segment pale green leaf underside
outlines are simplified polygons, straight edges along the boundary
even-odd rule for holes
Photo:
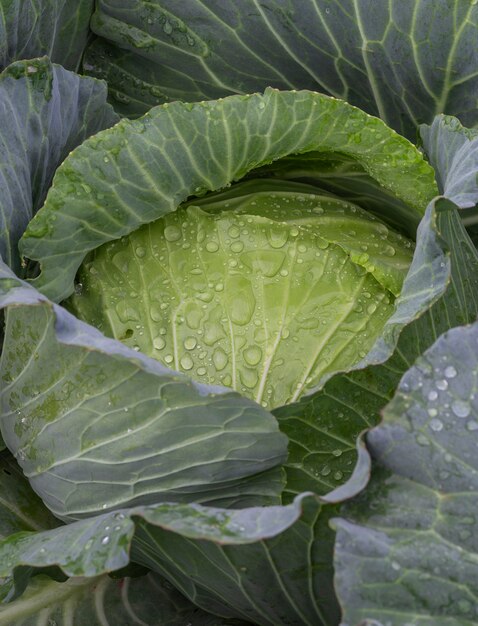
[[[59,168],[44,207],[31,222],[22,240],[22,253],[41,262],[42,273],[34,284],[53,300],[61,300],[72,293],[74,275],[87,252],[110,240],[116,239],[176,209],[178,205],[189,197],[220,189],[247,174],[250,170],[293,153],[314,151],[339,152],[357,160],[368,174],[408,206],[411,219],[423,213],[427,203],[436,193],[433,172],[415,147],[389,129],[380,121],[340,101],[310,92],[280,92],[268,89],[264,95],[235,96],[216,102],[193,104],[175,103],[154,109],[137,121],[126,120],[86,141]]]
[[[90,326],[81,323],[59,306],[54,306],[32,288],[19,281],[3,265],[0,284],[3,306],[16,304],[8,309],[6,337],[1,366],[2,435],[37,493],[57,517],[71,520],[129,504],[179,500],[241,504],[245,506],[256,501],[276,502],[282,488],[280,469],[272,470],[267,479],[254,475],[278,466],[286,457],[286,438],[280,434],[275,419],[261,407],[235,393],[225,393],[224,389],[200,385],[115,341],[106,338]]]
[[[103,38],[92,43],[87,52],[84,67],[93,75],[107,79],[114,104],[124,115],[139,115],[153,105],[170,100],[201,100],[262,90],[267,86],[283,89],[308,89],[332,94],[380,117],[403,134],[415,140],[417,126],[441,112],[456,115],[468,126],[477,124],[476,100],[478,89],[477,57],[478,7],[473,1],[453,0],[390,0],[384,3],[365,0],[302,0],[298,3],[275,0],[243,0],[239,3],[219,0],[191,0],[182,3],[175,0],[100,0],[92,21],[92,29]]]
[[[393,620],[393,624],[418,623],[432,626],[452,623],[461,626],[477,623],[478,614],[477,508],[478,504],[478,468],[476,452],[478,433],[478,364],[477,360],[478,326],[475,322],[472,326],[455,328],[445,334],[419,359],[402,380],[397,394],[386,410],[384,423],[369,433],[369,446],[380,467],[369,488],[354,504],[341,511],[344,518],[335,522],[338,529],[336,562],[338,591],[345,609],[344,623],[353,624],[362,619]]]
[[[392,291],[398,294],[411,261],[411,244],[360,208],[329,196],[313,194],[314,188],[296,185],[291,192],[281,191],[281,183],[246,184],[235,188],[236,196],[226,201],[216,195],[211,205],[205,197],[200,208],[191,205],[100,249],[82,267],[79,277],[78,293],[69,300],[69,308],[75,315],[109,335],[204,383],[228,386],[266,406],[279,406],[295,400],[308,389],[318,385],[322,377],[355,364],[368,352],[394,308]]]
[[[52,61],[70,70],[77,70],[89,35],[89,21],[94,8],[94,0],[34,0],[2,0],[0,7],[0,69],[4,68],[14,61],[47,55]]]

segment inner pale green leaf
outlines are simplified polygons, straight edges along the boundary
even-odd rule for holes
[[[105,333],[204,383],[225,385],[271,408],[296,400],[306,391],[316,386],[324,375],[347,369],[366,355],[390,315],[412,258],[412,244],[362,209],[332,196],[311,194],[305,185],[307,193],[259,191],[222,200],[200,201],[201,207],[190,205],[151,224],[142,227],[129,236],[102,246],[86,259],[79,273],[76,293],[66,303],[70,310]]]

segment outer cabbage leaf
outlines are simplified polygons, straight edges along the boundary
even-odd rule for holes
[[[477,359],[478,327],[477,323],[470,326],[455,328],[444,334],[415,364],[402,379],[397,394],[385,410],[383,424],[370,432],[367,442],[379,468],[366,491],[353,504],[342,509],[343,518],[334,521],[338,531],[336,547],[337,588],[345,611],[344,624],[354,624],[361,620],[371,624],[378,620],[395,624],[416,623],[441,626],[452,623],[458,626],[476,623],[478,616],[477,510],[478,496],[476,441],[478,430],[478,409],[476,394],[478,386],[478,363]]]
[[[3,0],[0,6],[0,69],[4,68],[14,61],[47,55],[52,61],[63,65],[66,69],[77,70],[89,35],[89,21],[94,8],[94,0]]]
[[[449,116],[437,116],[430,126],[423,125],[420,129],[420,133],[427,156],[435,170],[440,192],[452,200],[463,209],[474,207],[478,202],[478,130],[469,129],[462,126],[456,118]]]
[[[37,576],[31,580],[28,588],[20,598],[8,604],[0,606],[0,626],[42,626],[46,624],[53,626],[183,626],[191,623],[197,626],[247,626],[244,622],[222,619],[201,610],[185,598],[159,575],[152,573],[134,578],[114,579],[106,575],[90,578],[74,578],[62,583],[55,582],[45,576]]]
[[[187,600],[159,575],[153,574],[132,578],[124,577],[124,571],[116,573],[115,580],[104,574],[92,577],[75,577],[65,582],[60,583],[47,577],[47,573],[63,580],[65,576],[54,566],[42,570],[44,576],[31,578],[38,570],[26,570],[21,584],[22,588],[28,582],[28,586],[21,598],[0,605],[0,626],[32,626],[55,622],[59,626],[106,626],[128,626],[132,623],[154,625],[159,624],[179,626],[192,619],[200,625],[222,625],[218,618],[202,612]],[[35,533],[58,527],[61,523],[52,516],[32,490],[17,464],[8,453],[3,453],[0,462],[0,541],[8,543],[9,537],[20,532]],[[5,570],[6,578],[0,579],[0,599],[4,601],[15,593],[15,586],[19,581],[15,581]]]
[[[275,419],[257,404],[225,389],[200,385],[116,341],[105,338],[100,332],[81,322],[18,279],[2,263],[0,276],[1,304],[10,307],[7,315],[6,338],[1,364],[2,436],[14,454],[34,489],[57,517],[71,520],[134,503],[150,503],[167,500],[230,501],[246,506],[256,498],[277,500],[282,487],[280,470],[256,479],[253,475],[273,468],[286,459],[286,437],[280,433]]]
[[[116,511],[41,533],[19,533],[0,543],[0,576],[14,574],[16,593],[22,592],[32,573],[55,568],[67,575],[93,577],[125,566],[129,561],[130,546],[132,558],[163,574],[187,596],[197,604],[225,617],[234,617],[270,626],[336,624],[338,616],[332,581],[331,553],[333,548],[333,534],[326,523],[335,510],[333,505],[321,504],[315,496],[304,494],[292,504],[284,507],[260,507],[233,511],[195,505],[164,504]]]
[[[113,128],[98,134],[83,143],[58,170],[54,184],[42,209],[30,223],[21,243],[22,254],[40,262],[42,271],[34,283],[47,296],[58,302],[72,293],[74,276],[86,253],[104,243],[130,233],[142,224],[153,221],[173,210],[191,195],[200,195],[220,189],[241,178],[257,167],[294,153],[318,152],[333,153],[357,160],[365,171],[405,205],[411,221],[416,221],[436,192],[433,171],[413,145],[389,129],[380,121],[338,100],[310,92],[279,92],[269,89],[263,95],[235,96],[220,101],[191,104],[175,103],[156,108],[137,121],[123,120]]]
[[[144,112],[151,106],[171,99],[200,100],[261,90],[266,86],[317,90],[344,99],[381,118],[404,135],[414,138],[418,124],[431,121],[434,115],[443,112],[456,115],[468,126],[477,124],[476,101],[478,86],[476,39],[478,26],[478,5],[458,0],[394,0],[378,3],[371,0],[304,0],[298,4],[277,0],[243,0],[240,4],[227,0],[191,0],[184,4],[169,0],[100,0],[92,21],[92,28],[100,37],[88,48],[84,68],[92,74],[107,79],[115,105],[123,114],[135,116]]]
[[[2,191],[0,199],[0,255],[18,275],[21,271],[20,260],[17,249],[18,241],[32,217],[43,203],[56,170],[68,154],[88,137],[114,124],[119,119],[107,102],[105,84],[89,78],[79,76],[51,63],[47,58],[28,61],[20,61],[9,66],[0,76],[0,184]]]

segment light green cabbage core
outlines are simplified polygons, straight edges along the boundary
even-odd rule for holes
[[[328,374],[349,369],[368,353],[392,312],[412,257],[412,244],[361,208],[331,196],[309,193],[309,186],[288,186],[292,191],[271,191],[276,185],[246,183],[238,188],[239,195],[230,192],[199,201],[200,206],[189,205],[116,241],[101,246],[85,260],[79,272],[76,293],[65,304],[76,316],[122,342],[203,383],[231,387],[271,409],[296,400]]]

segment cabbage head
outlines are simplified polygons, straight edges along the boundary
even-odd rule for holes
[[[70,311],[108,335],[203,383],[229,386],[266,407],[277,407],[297,400],[302,394],[317,386],[324,376],[352,367],[368,353],[392,313],[412,258],[412,243],[356,204],[304,184],[263,179],[238,184],[224,192],[184,204],[178,210],[92,252],[83,263],[78,274],[76,292],[67,303]]]

